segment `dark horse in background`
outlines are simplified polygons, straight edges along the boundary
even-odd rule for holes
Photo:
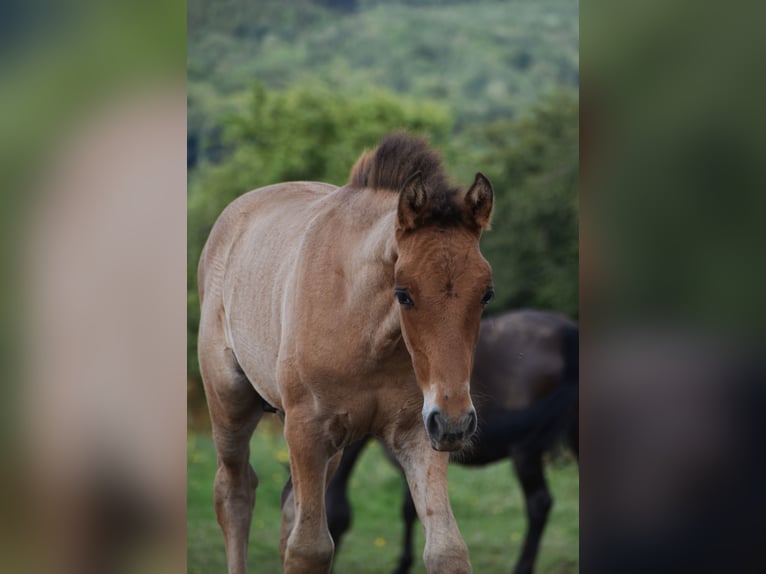
[[[479,429],[471,449],[454,455],[453,462],[469,466],[482,466],[510,457],[525,498],[528,526],[521,554],[514,570],[515,574],[532,573],[541,538],[553,501],[544,477],[543,454],[563,439],[579,457],[578,430],[579,332],[576,323],[557,314],[535,310],[522,310],[482,320],[471,380],[471,394],[478,416]],[[347,495],[348,482],[355,463],[368,442],[363,439],[347,447],[326,495],[330,531],[337,547],[351,522],[351,510]],[[413,564],[412,530],[417,513],[405,482],[403,510],[404,528],[403,550],[396,573],[405,574]]]

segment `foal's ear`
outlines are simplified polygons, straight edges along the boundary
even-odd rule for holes
[[[408,178],[401,188],[398,206],[398,222],[399,228],[406,231],[415,229],[420,216],[426,212],[428,205],[428,199],[421,172],[419,171]]]
[[[493,206],[493,190],[490,182],[482,173],[477,173],[473,184],[466,194],[465,199],[466,206],[469,212],[473,217],[476,224],[480,229],[485,230],[489,228],[491,215]]]

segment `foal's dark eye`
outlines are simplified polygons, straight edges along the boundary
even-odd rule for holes
[[[485,293],[481,300],[481,305],[487,305],[494,297],[494,290],[490,287]]]
[[[395,289],[395,295],[399,303],[404,306],[409,307],[414,307],[414,302],[406,289]]]

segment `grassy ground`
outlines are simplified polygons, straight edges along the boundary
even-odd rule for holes
[[[469,548],[474,571],[485,574],[509,573],[518,554],[526,523],[520,490],[507,461],[482,469],[468,469],[453,465],[450,469],[449,483],[452,505],[461,530]],[[397,563],[402,528],[400,516],[402,482],[398,473],[384,458],[379,445],[373,444],[363,454],[352,476],[350,495],[355,520],[335,560],[334,574],[389,574]],[[260,480],[250,540],[249,563],[251,570],[258,573],[279,573],[278,538],[280,515],[279,501],[281,489],[287,477],[287,449],[278,426],[261,424],[251,443],[251,460]],[[216,465],[216,455],[209,432],[189,434],[188,446],[188,572],[194,574],[217,574],[226,572],[223,539],[215,518],[212,500],[212,488]],[[538,573],[573,573],[578,571],[579,548],[578,499],[579,478],[576,464],[567,458],[551,462],[548,466],[547,475],[555,502],[543,540],[537,568]],[[424,539],[421,527],[417,528],[415,540],[417,561],[411,572],[419,574],[425,573],[421,558]]]

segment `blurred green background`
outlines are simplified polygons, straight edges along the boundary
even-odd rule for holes
[[[343,185],[356,158],[393,129],[405,128],[426,136],[442,153],[450,177],[466,187],[478,170],[490,177],[497,195],[492,229],[482,238],[482,251],[492,264],[497,297],[486,313],[521,307],[543,307],[578,318],[578,170],[579,2],[572,0],[461,1],[457,0],[289,0],[188,1],[188,276],[189,520],[189,572],[224,571],[222,536],[215,521],[211,492],[216,459],[208,431],[196,351],[199,304],[196,281],[198,256],[214,221],[226,204],[248,190],[286,180],[314,180]],[[516,559],[525,523],[523,503],[509,463],[480,472],[457,468],[450,470],[450,489],[456,513],[478,572],[508,572]],[[400,481],[376,449],[370,449],[362,460],[351,492],[358,518],[336,562],[338,572],[389,572],[398,554]],[[278,493],[287,475],[279,455],[285,447],[278,429],[268,428],[255,433],[253,463],[262,479],[251,539],[251,562],[265,572],[277,571]],[[538,565],[538,572],[572,572],[578,568],[577,465],[566,457],[548,472],[556,502]],[[353,489],[380,480],[373,495],[369,488]],[[422,532],[418,532],[417,558],[422,553]],[[476,491],[489,494],[476,500]]]

